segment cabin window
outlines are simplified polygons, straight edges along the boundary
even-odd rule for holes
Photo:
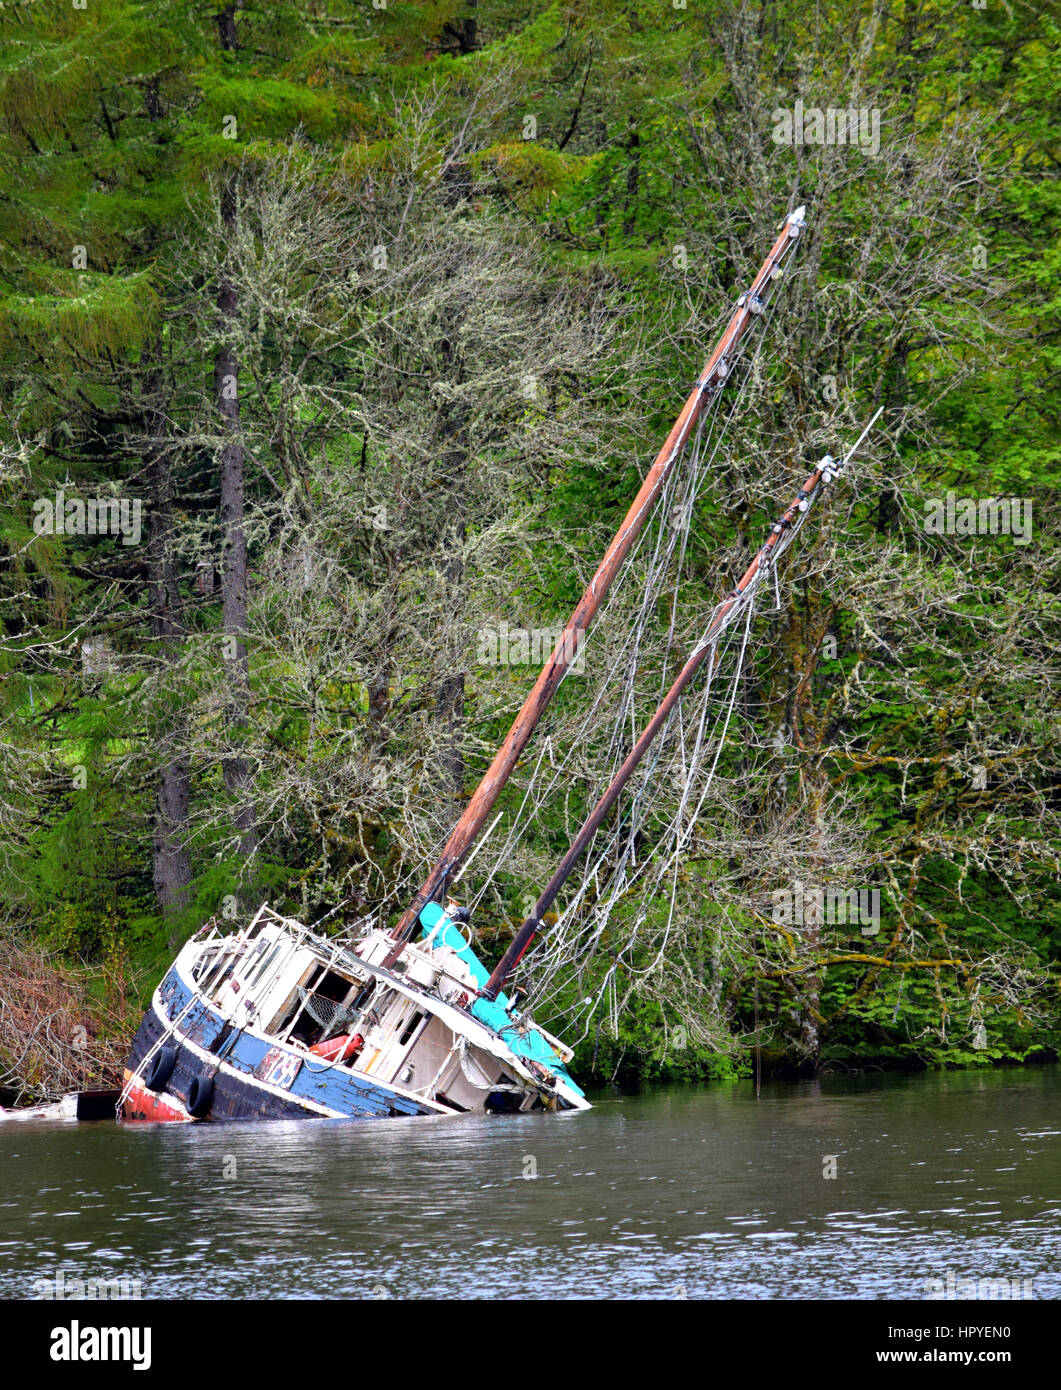
[[[417,1027],[426,1016],[424,1013],[414,1011],[403,1031],[399,1040],[400,1045],[405,1045],[413,1035]]]
[[[256,964],[267,950],[269,945],[269,938],[259,938],[249,950],[240,965],[241,973],[249,974]]]
[[[277,944],[273,948],[247,977],[248,987],[255,987],[266,974],[283,948],[281,944]]]

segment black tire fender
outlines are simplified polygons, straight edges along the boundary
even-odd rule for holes
[[[177,1057],[177,1048],[167,1046],[161,1048],[155,1057],[145,1078],[144,1083],[146,1089],[157,1093],[163,1091],[173,1072]]]
[[[186,1107],[189,1114],[196,1119],[204,1118],[210,1110],[213,1101],[215,1088],[213,1076],[197,1076],[191,1081]]]

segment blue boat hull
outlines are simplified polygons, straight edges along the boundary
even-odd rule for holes
[[[126,1072],[121,1117],[126,1120],[181,1121],[198,1118],[219,1122],[258,1119],[326,1118],[379,1118],[439,1113],[439,1109],[388,1087],[244,1030],[234,1028],[189,987],[173,967],[163,981],[136,1034]],[[175,1054],[162,1084],[148,1088],[151,1070],[166,1048]],[[201,1102],[204,1093],[209,1095],[209,1106],[203,1115],[191,1114],[194,1100]]]

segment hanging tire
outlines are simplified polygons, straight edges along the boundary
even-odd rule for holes
[[[177,1049],[172,1047],[163,1047],[156,1055],[144,1082],[145,1088],[155,1093],[163,1091],[173,1072],[177,1057]]]
[[[191,1081],[186,1108],[189,1114],[196,1119],[204,1118],[210,1110],[214,1096],[214,1078],[207,1076],[197,1076]]]

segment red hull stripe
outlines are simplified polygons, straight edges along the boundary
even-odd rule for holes
[[[174,1098],[157,1095],[143,1087],[138,1077],[134,1082],[131,1074],[127,1069],[123,1075],[126,1086],[132,1081],[122,1109],[122,1120],[127,1121],[174,1121],[187,1122],[191,1119]]]

